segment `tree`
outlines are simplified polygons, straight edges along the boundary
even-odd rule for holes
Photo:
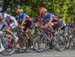
[[[14,0],[10,0],[12,1],[8,4],[10,4],[8,8],[10,8],[11,12],[14,13],[16,12],[14,11],[18,8],[23,8],[25,12],[33,17],[37,16],[37,9],[39,6],[43,6],[47,8],[49,12],[50,12],[56,15],[61,18],[66,22],[68,23],[72,23],[73,22],[73,18],[75,15],[75,6],[74,8],[75,4],[75,0],[20,0],[21,1],[19,3],[15,3]],[[18,0],[16,0],[16,1],[20,1]],[[19,4],[20,7],[18,7]]]

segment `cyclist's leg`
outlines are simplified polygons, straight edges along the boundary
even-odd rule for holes
[[[32,44],[32,33],[31,35],[32,31],[31,33],[32,25],[32,23],[30,22],[28,22],[24,25],[26,25],[26,29],[28,37],[28,41],[29,45],[28,47],[30,47]]]
[[[48,24],[49,29],[50,27],[51,32],[54,32],[53,25],[53,23],[49,23],[51,24]]]
[[[8,32],[13,38],[15,42],[17,48],[19,48],[19,40],[17,39],[19,39],[13,32],[13,31],[17,26],[13,23],[11,23],[9,27],[8,25],[8,29],[7,27],[6,32]]]
[[[9,27],[8,25],[8,28],[6,30],[12,37],[13,35],[13,37],[16,43],[17,39],[18,41],[18,37],[16,37],[16,36],[13,32],[13,28],[14,30],[17,26],[13,23],[11,23]]]
[[[1,53],[4,49],[4,47],[0,39],[0,51]]]
[[[32,23],[31,22],[27,21],[25,25],[26,27],[27,33],[28,31],[29,39],[33,38],[32,37],[31,35]]]

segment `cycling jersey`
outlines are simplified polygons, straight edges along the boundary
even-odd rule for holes
[[[25,13],[20,14],[22,15],[16,17],[17,21],[22,22],[20,21],[25,21],[27,16],[29,16]]]
[[[48,15],[42,17],[43,22],[47,22],[51,20],[51,21],[55,21],[55,15],[54,15],[50,13],[46,14]]]
[[[62,20],[59,19],[58,24],[62,26],[66,26],[66,23]]]
[[[27,21],[32,22],[32,20],[26,13],[22,13],[21,15],[16,17],[16,18],[20,25],[22,22],[23,21],[29,20]]]
[[[9,15],[9,16],[6,17],[6,21],[11,24],[14,23],[17,27],[18,25],[18,24],[15,17]]]
[[[8,14],[4,13],[1,14],[3,14],[3,18],[5,18],[5,19],[2,29],[3,31],[7,29],[9,25],[12,29],[15,28],[17,25],[18,27],[18,24],[15,18],[15,17],[12,16]]]
[[[62,20],[59,19],[59,21],[58,25],[60,25],[60,28],[62,26],[61,30],[64,30],[65,33],[66,29],[65,31],[66,23]]]
[[[57,23],[53,22],[54,24],[53,28],[55,29],[62,28],[60,29],[65,31],[66,24],[63,20],[59,19]]]
[[[32,18],[29,17],[26,13],[22,13],[21,15],[16,17],[17,20],[19,24],[21,24],[23,20],[25,23],[24,25],[25,29],[29,28],[30,30],[32,23]]]

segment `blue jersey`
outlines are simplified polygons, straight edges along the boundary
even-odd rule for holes
[[[47,21],[52,20],[52,18],[54,15],[50,13],[46,14],[48,15],[42,17],[42,21],[45,22],[49,22]]]
[[[16,17],[17,21],[25,21],[27,16],[29,16],[25,13],[22,13],[22,15]]]

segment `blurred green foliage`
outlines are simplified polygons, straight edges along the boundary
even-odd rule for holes
[[[68,23],[72,23],[74,18],[73,18],[75,15],[75,0],[20,0],[20,2],[14,1],[16,0],[11,0],[9,4],[9,7],[12,13],[15,15],[15,12],[17,8],[23,8],[24,9],[24,13],[25,12],[29,15],[33,17],[36,17],[37,15],[37,9],[39,6],[43,6],[47,8],[48,10],[48,12],[52,13],[63,19],[64,21]]]

